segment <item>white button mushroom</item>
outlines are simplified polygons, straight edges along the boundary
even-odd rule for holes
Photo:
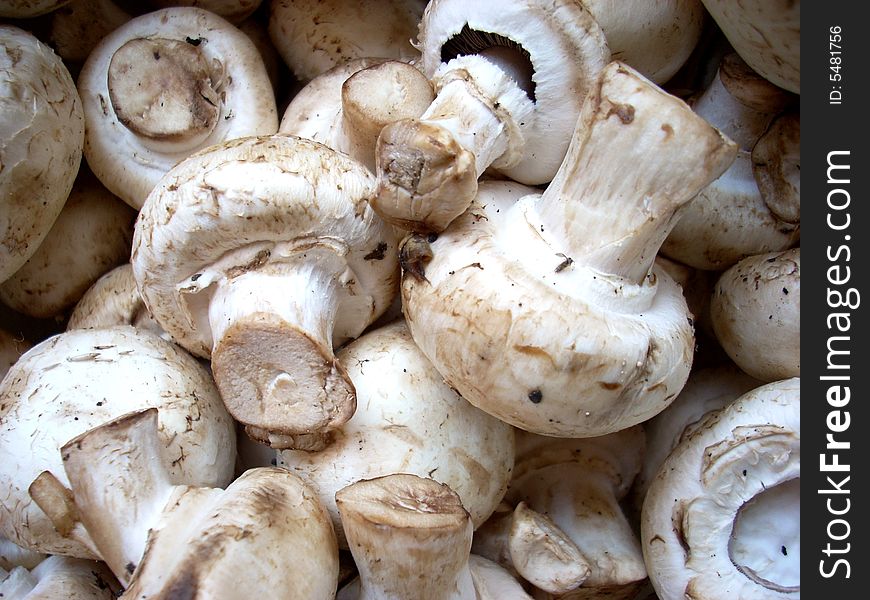
[[[340,544],[344,545],[334,494],[343,487],[359,479],[368,479],[401,472],[432,478],[448,485],[459,495],[475,526],[484,522],[498,505],[508,484],[514,456],[512,428],[470,405],[444,383],[440,375],[415,345],[403,322],[397,322],[366,334],[342,349],[337,356],[357,391],[357,408],[352,418],[333,434],[324,448],[316,452],[286,450],[279,453],[279,463],[310,482],[333,517]]]
[[[402,291],[406,319],[415,341],[443,376],[472,404],[524,430],[562,437],[590,437],[617,431],[646,420],[665,408],[686,382],[693,354],[693,330],[680,288],[653,262],[657,250],[678,216],[678,209],[731,163],[736,150],[733,144],[694,113],[682,101],[665,93],[623,64],[609,65],[584,105],[569,152],[560,171],[545,192],[506,182],[483,183],[475,205],[433,241],[412,235],[401,248],[404,269]]]
[[[0,24],[0,152],[2,156],[0,175],[0,282],[5,281],[33,255],[57,218],[71,190],[80,165],[85,124],[81,102],[72,78],[60,58],[32,35],[16,27]]]
[[[59,556],[51,556],[29,570],[23,567],[18,567],[5,574],[0,566],[0,598],[7,600],[96,600],[113,600],[121,590],[116,579],[104,564],[92,561]]]
[[[235,436],[232,423],[206,369],[176,346],[153,335],[126,326],[99,330],[78,330],[64,333],[39,343],[19,359],[0,384],[0,456],[20,456],[25,451],[27,460],[0,460],[0,535],[33,550],[90,558],[97,557],[85,533],[77,526],[62,489],[65,479],[59,448],[71,437],[136,408],[160,406],[161,448],[174,482],[201,485],[225,485],[232,476],[235,457]]]
[[[344,530],[360,573],[358,582],[338,595],[339,600],[364,600],[424,598],[451,600],[531,600],[517,581],[506,571],[488,560],[470,555],[472,540],[472,522],[459,497],[450,487],[430,479],[408,474],[394,474],[379,478],[359,481],[341,489],[335,495]]]
[[[338,551],[330,519],[312,491],[296,476],[280,468],[249,469],[225,489],[173,484],[158,427],[158,409],[152,408],[126,415],[88,431],[67,442],[61,449],[74,507],[98,550],[126,589],[126,598],[216,598],[242,600],[252,596],[279,600],[330,600],[335,596],[338,574]]]
[[[138,210],[150,191],[164,174],[179,161],[198,150],[228,139],[276,132],[278,123],[274,93],[259,52],[247,36],[221,17],[199,8],[181,7],[160,10],[132,19],[105,37],[89,56],[82,69],[78,82],[87,124],[84,153],[90,167],[107,188]]]
[[[789,250],[748,257],[721,275],[716,285],[710,307],[712,322],[716,337],[724,350],[738,366],[751,376],[765,382],[800,376],[800,247]]]
[[[644,501],[641,525],[642,547],[651,580],[660,600],[682,600],[691,596],[714,600],[751,599],[780,600],[800,598],[800,380],[796,378],[757,387],[709,418],[675,448],[660,469]]]
[[[211,359],[214,376],[228,410],[252,436],[280,448],[287,436],[326,432],[348,421],[355,407],[354,388],[343,367],[334,359],[333,348],[357,336],[388,307],[395,293],[398,271],[395,234],[370,208],[367,201],[373,195],[374,178],[361,164],[316,142],[286,135],[273,135],[225,142],[184,160],[164,177],[143,206],[134,234],[132,265],[142,298],[158,323],[174,340],[198,356]]]

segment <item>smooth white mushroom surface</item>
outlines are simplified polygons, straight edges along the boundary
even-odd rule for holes
[[[161,449],[173,482],[213,486],[226,485],[232,476],[235,457],[235,434],[231,420],[206,369],[178,347],[154,335],[127,326],[103,329],[69,331],[39,343],[18,360],[0,383],[0,455],[23,457],[18,460],[0,460],[0,534],[23,546],[40,551],[89,558],[99,557],[67,504],[63,486],[66,481],[60,449],[71,437],[134,409],[161,406],[160,423]]]
[[[30,33],[10,25],[0,25],[0,166],[0,282],[5,281],[33,255],[57,218],[72,188],[81,160],[85,126],[82,104],[68,69],[57,55]]]
[[[683,600],[688,597],[701,597],[711,600],[742,598],[773,600],[793,600],[800,597],[800,378],[794,378],[757,387],[707,419],[673,451],[661,467],[646,496],[641,519],[641,543],[650,578],[660,600]]]
[[[105,564],[94,561],[58,556],[51,556],[29,570],[20,566],[5,574],[0,566],[0,598],[7,600],[109,600],[116,599],[122,590],[117,581]]]
[[[224,19],[209,11],[190,7],[177,7],[148,13],[131,20],[104,37],[85,62],[78,80],[87,126],[84,153],[90,167],[107,189],[138,210],[150,191],[164,174],[178,162],[198,150],[225,140],[277,132],[278,120],[274,93],[261,56],[250,38]]]

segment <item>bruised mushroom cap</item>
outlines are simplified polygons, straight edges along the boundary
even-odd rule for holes
[[[84,152],[90,167],[107,188],[138,210],[150,191],[164,174],[178,162],[199,149],[230,139],[253,135],[274,133],[277,129],[277,111],[273,91],[260,54],[249,37],[217,15],[197,8],[181,7],[160,10],[132,19],[106,36],[92,52],[83,67],[78,82],[87,124]]]
[[[76,303],[88,288],[104,273],[127,260],[129,256],[135,217],[135,211],[109,192],[86,169],[82,169],[60,214],[48,234],[30,259],[14,274],[0,285],[0,301],[22,314],[40,318],[60,316],[64,311]]]
[[[273,42],[287,65],[300,80],[308,81],[336,66],[357,58],[377,57],[406,61],[418,58],[419,53],[412,44],[425,4],[423,0],[393,0],[374,2],[360,2],[352,0],[273,0],[270,4],[269,32]]]
[[[793,93],[800,94],[800,0],[751,0],[739,2],[728,0],[702,0],[704,5],[735,50],[751,68],[776,85]]]
[[[96,330],[78,330],[59,334],[33,347],[12,367],[0,385],[0,455],[14,456],[26,447],[29,460],[7,460],[0,462],[0,488],[3,494],[0,504],[0,534],[23,546],[41,551],[95,559],[94,553],[80,541],[70,522],[60,518],[53,522],[36,503],[32,493],[49,504],[58,499],[54,493],[59,486],[30,487],[43,470],[60,483],[66,482],[59,448],[75,435],[129,411],[152,406],[160,406],[160,437],[173,482],[213,486],[225,485],[232,476],[235,457],[235,436],[232,423],[206,369],[178,347],[155,336],[126,326]]]
[[[210,11],[237,25],[239,24],[257,10],[263,0],[148,0],[150,4],[160,8],[176,7],[183,6],[194,7]]]
[[[85,123],[80,99],[68,70],[60,58],[28,32],[13,26],[0,25],[0,148],[2,170],[0,174],[0,282],[5,281],[33,255],[57,218],[71,190],[80,165]]]
[[[482,524],[496,508],[508,484],[514,456],[512,428],[470,405],[444,383],[440,375],[413,342],[404,322],[399,321],[368,333],[343,348],[338,355],[357,391],[357,408],[352,418],[333,434],[327,446],[318,452],[286,451],[279,452],[279,465],[299,474],[311,484],[332,516],[341,546],[345,545],[334,497],[337,491],[359,479],[369,479],[400,472],[432,478],[449,486],[461,499],[475,527]]]
[[[48,13],[68,3],[71,0],[4,0],[0,5],[0,17],[23,18],[33,17]]]
[[[22,566],[12,570],[4,581],[0,567],[0,596],[6,600],[53,600],[62,598],[66,600],[111,600],[118,597],[122,590],[116,579],[105,565],[95,561],[59,556],[50,556],[29,571]]]
[[[717,339],[725,351],[738,366],[751,376],[765,382],[800,376],[800,247],[785,251],[748,257],[721,275],[716,285],[710,307],[713,328]]]
[[[432,80],[437,90],[452,79],[449,60],[495,46],[505,46],[519,51],[531,67],[531,90],[525,90],[533,105],[531,114],[525,115],[521,122],[509,124],[518,131],[513,134],[523,142],[520,156],[512,158],[508,166],[497,166],[498,170],[517,182],[533,185],[549,182],[562,162],[583,100],[610,56],[604,33],[589,11],[580,2],[523,0],[500,3],[496,9],[491,3],[459,0],[436,0],[428,4],[420,25],[419,47],[422,54],[420,66],[425,75]],[[482,86],[481,93],[489,92]]]
[[[703,597],[712,600],[740,598],[790,599],[800,597],[799,561],[800,469],[800,378],[794,378],[761,386],[747,393],[706,420],[670,454],[651,485],[643,507],[641,526],[642,545],[650,578],[661,600],[681,600],[687,597]]]

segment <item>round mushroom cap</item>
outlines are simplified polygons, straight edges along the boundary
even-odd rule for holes
[[[235,456],[235,431],[208,371],[200,363],[174,345],[150,333],[123,326],[96,330],[77,330],[59,334],[33,347],[12,367],[0,384],[0,455],[8,457],[27,453],[26,459],[0,461],[0,534],[23,546],[43,552],[90,558],[97,558],[79,542],[61,535],[28,493],[29,485],[46,470],[60,482],[68,485],[59,449],[71,438],[130,411],[151,407],[159,408],[160,437],[165,447],[163,457],[173,483],[215,487],[226,485],[232,479]]]
[[[0,17],[23,18],[33,17],[48,13],[68,3],[71,0],[4,0],[0,5]]]
[[[2,168],[0,172],[0,282],[5,281],[33,255],[57,218],[71,190],[80,164],[85,127],[82,104],[70,74],[60,58],[28,32],[13,26],[0,25],[0,152]]]
[[[790,599],[800,598],[800,378],[793,378],[757,387],[705,420],[673,450],[660,469],[647,494],[642,510],[641,541],[650,578],[660,600],[680,600],[691,597],[719,600],[739,598]]]
[[[522,157],[514,165],[498,170],[512,179],[530,185],[545,183],[551,180],[565,155],[583,101],[599,72],[610,60],[610,52],[604,34],[592,15],[581,2],[524,0],[501,3],[495,11],[491,3],[459,0],[434,0],[428,4],[423,19],[420,23],[419,46],[422,54],[421,69],[431,80],[443,64],[458,56],[473,54],[492,46],[505,46],[525,57],[532,69],[532,89],[528,94],[534,105],[534,113],[517,125],[524,144]]]
[[[90,167],[107,189],[138,210],[150,191],[164,174],[178,162],[198,150],[229,139],[277,132],[278,119],[274,93],[261,56],[250,38],[224,19],[208,11],[191,7],[180,7],[160,10],[134,18],[107,35],[91,53],[82,68],[78,82],[87,125],[84,153]]]
[[[383,0],[376,2],[360,2],[352,0],[271,0],[270,6],[269,32],[275,46],[287,65],[300,80],[308,81],[336,66],[354,59],[373,57],[406,61],[418,58],[419,54],[412,43],[426,3],[421,0]]]
[[[360,479],[369,479],[400,472],[431,478],[447,485],[459,495],[475,526],[482,524],[496,508],[507,487],[514,458],[513,429],[470,405],[449,387],[413,342],[405,324],[400,321],[367,333],[341,350],[338,357],[351,379],[357,392],[357,408],[352,418],[333,434],[333,440],[319,452],[281,451],[278,464],[299,474],[312,485],[331,514],[341,546],[346,547],[334,493]]]
[[[790,250],[747,257],[721,275],[716,285],[710,307],[713,328],[717,339],[725,351],[738,366],[751,376],[765,382],[800,376],[800,247]]]

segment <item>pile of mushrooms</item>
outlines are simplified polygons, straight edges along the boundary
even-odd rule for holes
[[[22,599],[185,598],[307,600],[727,600],[796,600],[800,595],[800,135],[799,2],[748,0],[504,0],[498,3],[455,0],[147,0],[16,0],[0,5],[0,597]]]

